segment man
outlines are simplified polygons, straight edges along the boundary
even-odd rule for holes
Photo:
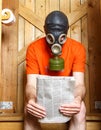
[[[62,104],[59,109],[59,110],[64,116],[68,116],[72,117],[70,123],[69,130],[85,130],[85,120],[86,110],[85,105],[83,100],[85,96],[84,76],[85,64],[85,50],[82,44],[74,40],[69,38],[66,36],[69,28],[68,20],[65,14],[59,11],[52,11],[46,18],[44,27],[45,31],[46,37],[39,39],[34,42],[32,42],[29,46],[27,50],[26,61],[27,81],[25,93],[26,97],[25,112],[25,124],[24,126],[25,130],[39,130],[41,129],[39,124],[37,121],[38,118],[43,118],[47,115],[46,114],[45,108],[41,106],[36,103],[36,78],[37,74],[43,75],[58,76],[74,76],[76,80],[75,86],[74,97],[75,97],[73,102],[69,104]],[[62,67],[55,67],[56,69],[55,71],[54,67],[50,67],[50,58],[54,58],[55,56],[62,59]]]

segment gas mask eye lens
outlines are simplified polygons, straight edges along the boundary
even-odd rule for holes
[[[59,42],[60,44],[64,44],[67,38],[66,34],[61,34],[59,37]]]
[[[55,39],[53,35],[51,34],[47,34],[46,37],[46,39],[49,44],[53,44],[55,41]]]

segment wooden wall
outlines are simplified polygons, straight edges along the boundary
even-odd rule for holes
[[[30,42],[40,37],[44,36],[43,26],[46,15],[50,12],[54,10],[60,10],[64,12],[68,16],[69,20],[70,27],[69,29],[68,36],[80,42],[85,45],[87,58],[86,61],[85,86],[86,85],[87,92],[85,100],[87,109],[87,130],[101,130],[101,114],[99,114],[101,111],[101,107],[95,109],[95,102],[98,101],[98,104],[101,100],[101,96],[100,94],[101,90],[100,85],[101,70],[100,68],[101,64],[100,60],[101,54],[101,41],[100,37],[101,31],[101,0],[12,0],[4,0],[6,1],[0,0],[0,7],[2,4],[2,8],[10,8],[16,16],[16,22],[10,26],[2,25],[0,21],[0,30],[2,33],[0,36],[0,101],[12,101],[14,104],[14,108],[12,114],[7,111],[4,113],[0,112],[0,129],[5,130],[7,127],[3,124],[7,124],[9,130],[16,130],[16,129],[23,130],[23,112],[24,88],[26,83],[25,64],[25,59],[26,49]],[[60,130],[62,128],[66,129],[66,126],[59,126]],[[15,124],[17,126],[15,129]],[[58,127],[55,128],[58,129]],[[1,40],[2,37],[2,42]]]
[[[1,84],[1,33],[2,29],[1,24],[1,15],[0,16],[0,86]],[[0,15],[2,10],[2,1],[0,1]],[[1,92],[0,94],[1,96]]]
[[[0,87],[0,93],[1,91],[0,97],[0,101],[12,101],[14,104],[14,112],[16,108],[17,94],[17,29],[18,31],[17,26],[17,20],[15,23],[10,26],[9,26],[2,24],[2,36],[1,53],[1,65],[2,81],[2,85]],[[2,1],[2,8],[7,8],[11,9],[16,17],[17,19],[18,6],[18,2],[14,0],[15,1],[6,0],[8,1]]]
[[[90,112],[92,113],[96,112],[101,113],[101,88],[100,84],[101,78],[101,59],[100,61],[101,57],[101,0],[96,0],[98,1],[94,0],[89,0],[88,3],[88,38],[89,44],[88,42],[89,47],[88,52],[89,50],[89,77],[90,77],[89,83],[89,87],[90,93],[89,91],[90,100],[89,98],[90,102]],[[100,103],[97,105],[96,107],[96,103]]]

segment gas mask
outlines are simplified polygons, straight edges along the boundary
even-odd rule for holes
[[[53,57],[54,58],[50,58],[49,63],[49,69],[55,71],[60,71],[64,69],[64,60],[65,59],[61,58],[60,57],[62,53],[62,47],[65,42],[66,42],[67,36],[67,32],[69,27],[68,24],[68,20],[65,14],[59,11],[54,11],[48,15],[45,21],[45,25],[44,28],[45,26],[46,39],[47,43],[51,50]]]

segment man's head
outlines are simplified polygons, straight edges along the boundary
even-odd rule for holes
[[[52,47],[54,43],[56,45],[57,43],[57,46],[62,46],[65,42],[67,37],[67,33],[69,28],[68,18],[67,17],[63,12],[59,11],[54,11],[49,14],[48,15],[45,20],[44,30],[45,29],[47,43],[48,43],[50,47]],[[52,51],[52,48],[51,49]]]
[[[45,29],[46,36],[46,40],[48,44],[51,49],[52,54],[56,57],[60,55],[61,55],[62,51],[62,46],[65,42],[67,38],[67,34],[69,27],[68,19],[67,17],[63,12],[59,11],[54,11],[49,14],[48,15],[45,20],[44,31]]]
[[[49,14],[48,15],[45,20],[45,26],[44,24],[45,32],[46,34],[51,32],[52,31],[59,31],[60,33],[60,31],[66,34],[67,34],[67,32],[69,28],[68,18],[67,17],[63,12],[59,11],[54,11]]]

